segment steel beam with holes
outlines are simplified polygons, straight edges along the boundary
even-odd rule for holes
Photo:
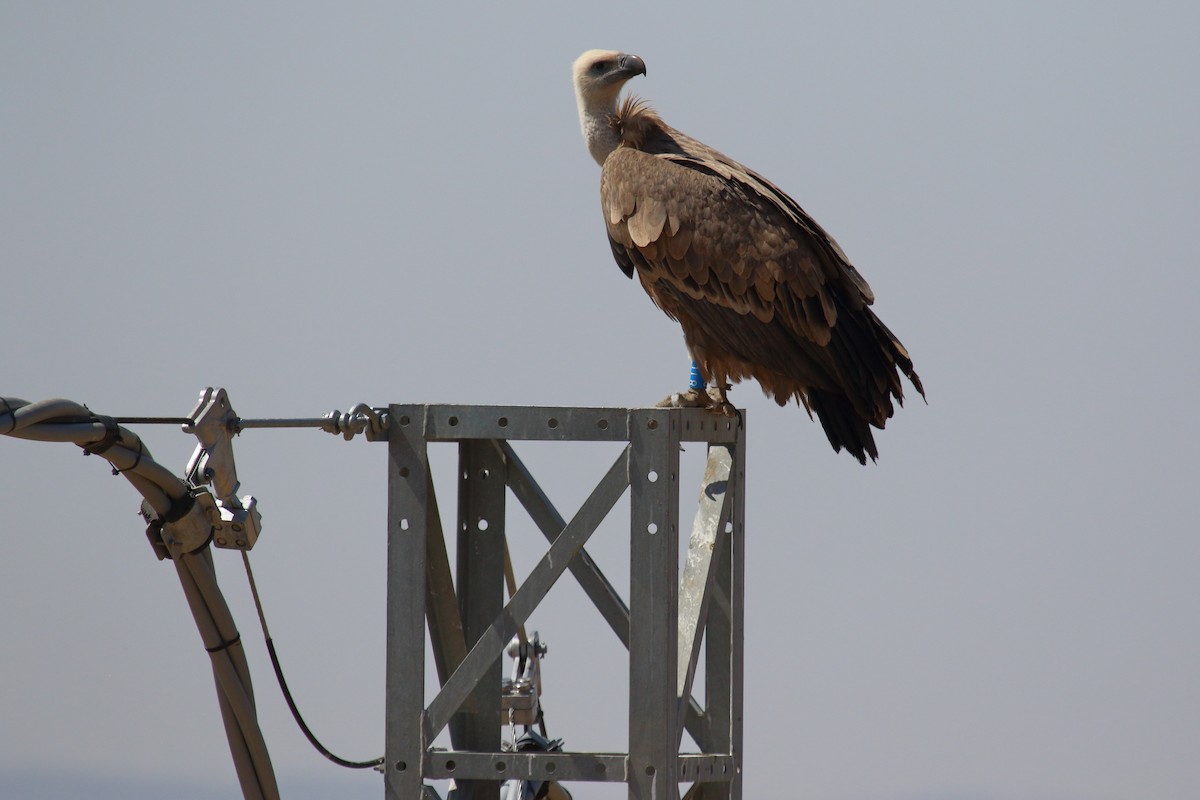
[[[744,422],[697,409],[562,408],[505,406],[395,405],[389,408],[389,511],[385,798],[409,800],[437,796],[426,781],[454,778],[460,798],[495,798],[504,779],[626,782],[630,798],[679,798],[679,783],[692,783],[688,797],[741,799]],[[629,716],[627,753],[511,753],[500,751],[499,683],[503,648],[568,569],[622,644],[629,648]],[[571,520],[565,520],[517,454],[513,441],[624,442],[624,447]],[[585,544],[627,489],[630,493],[630,597],[627,605],[586,551]],[[505,486],[549,542],[549,548],[506,604],[502,595],[506,523]],[[443,442],[459,444],[455,587],[428,463],[428,445]],[[679,568],[680,527],[679,480],[680,444],[707,442],[708,458],[681,576]],[[424,692],[426,630],[441,688],[431,699]],[[692,687],[701,657],[704,661],[704,704],[694,699]],[[430,743],[449,726],[452,750],[433,750]],[[680,752],[685,729],[701,752]],[[569,742],[571,721],[558,723]]]

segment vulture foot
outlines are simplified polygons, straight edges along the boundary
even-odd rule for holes
[[[655,405],[660,408],[707,408],[712,402],[707,393],[694,389],[690,389],[685,392],[671,394]]]
[[[737,409],[728,401],[725,388],[721,387],[710,387],[706,390],[689,389],[685,392],[671,394],[658,403],[656,407],[665,408],[703,408],[730,418],[738,418]]]

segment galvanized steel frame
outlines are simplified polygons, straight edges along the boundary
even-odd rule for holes
[[[687,797],[741,799],[743,666],[744,419],[728,419],[700,409],[647,409],[392,405],[389,438],[387,665],[384,774],[386,800],[415,800],[433,795],[425,780],[455,778],[459,798],[498,798],[500,781],[517,778],[627,782],[630,798],[678,798],[680,782],[693,782]],[[629,652],[629,753],[501,753],[500,684],[502,650],[567,568]],[[626,442],[626,446],[570,522],[559,514],[508,442],[514,440]],[[631,490],[630,601],[627,607],[583,547],[626,489]],[[551,546],[507,604],[502,601],[506,486],[529,514]],[[429,442],[459,443],[456,593],[428,462]],[[708,459],[682,577],[679,573],[679,443],[707,442]],[[442,690],[426,706],[424,693],[426,628]],[[703,706],[691,696],[701,651],[705,660],[705,694]],[[449,725],[452,751],[430,750],[430,743]],[[684,729],[696,740],[701,753],[680,753]]]

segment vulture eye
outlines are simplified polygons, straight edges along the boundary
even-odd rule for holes
[[[592,68],[592,72],[596,73],[600,73],[607,69],[610,63],[606,61],[600,61],[593,64]]]

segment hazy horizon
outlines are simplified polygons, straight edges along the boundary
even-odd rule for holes
[[[1192,239],[1200,204],[1197,6],[1166,3],[737,5],[701,3],[679,10],[643,4],[458,9],[447,5],[8,3],[0,4],[0,191],[2,394],[36,400],[62,395],[109,415],[186,415],[205,386],[223,386],[244,417],[316,416],[360,402],[645,406],[684,386],[688,360],[679,331],[612,262],[598,203],[599,170],[583,146],[570,80],[570,63],[589,47],[638,53],[649,71],[629,84],[673,125],[769,177],[835,236],[877,294],[876,312],[907,346],[926,386],[877,435],[880,463],[864,467],[830,449],[818,424],[743,384],[730,394],[748,416],[745,796],[757,800],[1114,800],[1200,797],[1200,639],[1195,474],[1199,279]],[[0,799],[75,796],[205,800],[239,796],[207,662],[171,566],[155,560],[144,538],[135,491],[75,447],[0,438],[6,554],[0,561]],[[383,752],[385,446],[311,431],[251,431],[234,441],[242,490],[259,498],[264,534],[251,556],[277,647],[298,703],[319,737],[341,756],[366,759]],[[568,577],[529,621],[549,641],[545,699],[550,730],[575,750],[623,748],[625,669],[620,645]],[[381,776],[340,770],[315,753],[296,729],[276,688],[236,554],[217,552],[217,570],[248,647],[260,717],[285,798],[380,798]],[[612,460],[608,449],[517,447],[567,517]],[[588,547],[619,589],[629,582],[620,508]],[[172,427],[138,428],[159,462],[181,473],[196,442]],[[539,558],[544,540],[512,504],[509,533],[519,573]],[[623,787],[571,784],[576,800],[623,796]],[[687,520],[699,474],[681,482]],[[440,448],[438,475],[453,473],[453,451]],[[441,512],[451,520],[455,501],[442,487]]]

